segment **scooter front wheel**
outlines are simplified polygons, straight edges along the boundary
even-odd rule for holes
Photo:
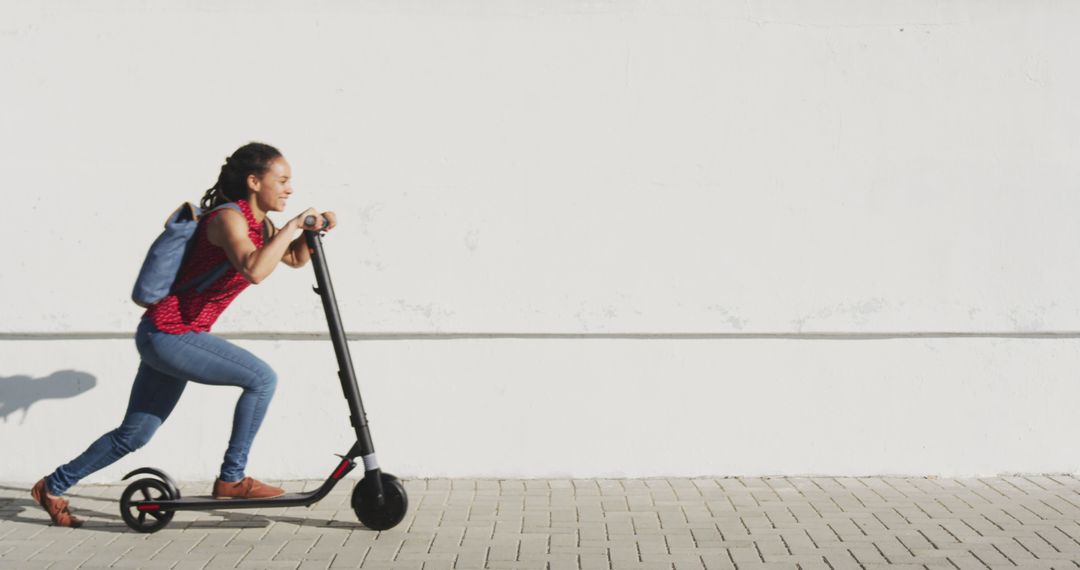
[[[148,509],[140,505],[132,505],[133,500],[142,504],[174,499],[172,492],[167,485],[158,479],[144,478],[133,482],[126,488],[121,497],[120,504],[121,515],[128,527],[138,532],[149,533],[158,531],[168,525],[174,515],[174,511],[167,511],[159,509]]]
[[[408,501],[405,489],[400,480],[388,473],[380,473],[383,495],[381,505],[375,493],[374,481],[366,477],[359,482],[354,489],[352,496],[352,506],[359,520],[368,528],[378,531],[387,530],[394,527],[402,521],[408,508]]]

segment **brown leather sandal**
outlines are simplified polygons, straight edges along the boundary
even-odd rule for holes
[[[69,509],[69,502],[65,499],[49,495],[44,478],[34,485],[31,490],[31,494],[34,500],[45,509],[48,513],[52,521],[56,526],[77,528],[84,524],[82,520],[72,515]]]
[[[250,477],[246,477],[238,482],[227,482],[223,481],[219,478],[215,480],[212,494],[213,498],[218,499],[261,498],[270,498],[279,496],[285,493],[284,489],[263,483]]]

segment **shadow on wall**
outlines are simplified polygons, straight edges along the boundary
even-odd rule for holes
[[[9,416],[22,409],[20,424],[24,422],[31,406],[38,401],[50,399],[61,399],[75,397],[95,387],[97,383],[96,378],[88,373],[68,370],[53,373],[46,377],[36,379],[26,376],[0,377],[0,417],[6,424]]]

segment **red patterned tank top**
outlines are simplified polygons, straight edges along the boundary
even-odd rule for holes
[[[181,334],[189,332],[209,332],[215,321],[234,299],[251,283],[230,264],[224,274],[201,291],[191,288],[169,295],[148,309],[146,314],[160,331],[172,334]],[[191,250],[178,275],[176,283],[183,284],[207,275],[227,261],[224,250],[210,242],[207,235],[207,223],[224,210],[219,208],[199,220]],[[249,204],[245,199],[236,202],[248,223],[248,235],[257,249],[263,247],[263,227],[254,217]]]

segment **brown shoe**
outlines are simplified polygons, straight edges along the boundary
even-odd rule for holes
[[[218,499],[235,499],[242,498],[246,499],[265,498],[270,498],[280,496],[286,493],[284,489],[263,483],[250,477],[246,477],[239,482],[226,482],[219,479],[221,478],[216,479],[213,488],[213,498]]]
[[[78,528],[83,524],[83,521],[72,515],[69,509],[68,501],[62,498],[54,496],[48,494],[44,478],[34,485],[31,491],[32,498],[44,508],[49,515],[52,521],[56,526]]]

